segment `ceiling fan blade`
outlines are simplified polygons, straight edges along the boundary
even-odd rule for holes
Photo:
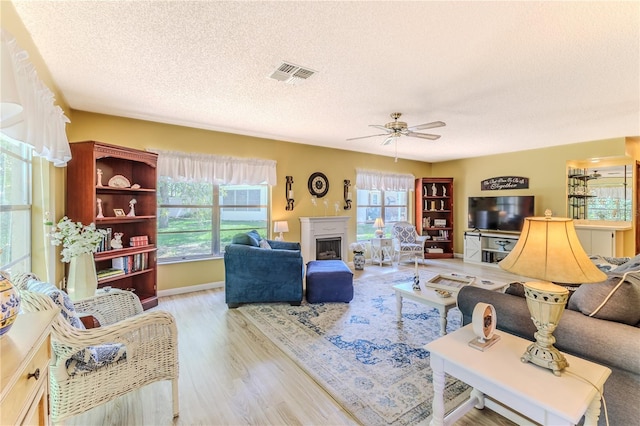
[[[374,127],[387,132],[388,133],[389,133],[393,132],[393,130],[388,128],[383,125],[369,125],[369,127]]]
[[[415,126],[413,126],[409,127],[409,130],[421,130],[434,128],[446,126],[446,123],[445,123],[441,121],[434,121],[436,122],[427,123]]]
[[[386,133],[381,134],[374,135],[359,137],[345,139],[348,141],[362,139],[379,136],[385,136],[389,135]]]
[[[419,133],[411,132],[411,131],[406,134],[408,136],[420,138],[424,139],[435,140],[440,138],[442,136],[438,135],[430,134]]]
[[[382,144],[382,146],[384,146],[388,145],[398,138],[400,136],[393,134],[395,135],[391,135],[384,140]]]

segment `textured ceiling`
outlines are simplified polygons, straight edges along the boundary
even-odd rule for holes
[[[69,105],[74,109],[384,155],[421,160],[431,162],[640,134],[640,2],[430,2],[310,2],[118,1],[12,1]],[[382,133],[367,125],[387,123],[395,110],[411,126],[441,119],[447,126],[425,132],[443,135],[436,141],[403,137],[395,144],[382,146],[383,136],[346,142],[348,138]],[[283,59],[319,72],[299,85],[290,85],[266,78]]]

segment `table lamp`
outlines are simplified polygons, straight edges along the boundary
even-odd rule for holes
[[[525,296],[531,317],[538,331],[534,335],[536,341],[529,346],[521,358],[522,362],[529,362],[552,370],[554,374],[559,376],[568,363],[563,355],[553,345],[556,340],[552,334],[559,322],[568,299],[568,289],[551,282],[566,284],[579,284],[600,282],[606,279],[606,275],[593,264],[582,247],[577,236],[572,219],[566,218],[551,218],[551,212],[547,210],[544,217],[530,217],[525,219],[521,235],[513,250],[498,264],[501,268],[512,273],[542,280],[524,283]]]
[[[382,218],[380,217],[379,217],[375,219],[374,226],[374,227],[378,229],[375,231],[375,236],[378,238],[382,238],[384,234],[383,227],[384,229],[384,223]]]
[[[288,223],[287,221],[275,221],[274,224],[274,232],[279,234],[280,235],[275,238],[276,241],[283,241],[283,232],[289,232]]]

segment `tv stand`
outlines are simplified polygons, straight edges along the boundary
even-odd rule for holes
[[[520,236],[520,232],[484,231],[475,229],[464,232],[464,262],[470,262],[497,265],[498,262],[505,258],[514,247]]]

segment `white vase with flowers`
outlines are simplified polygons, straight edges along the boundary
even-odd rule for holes
[[[93,255],[97,250],[100,243],[106,234],[105,230],[97,229],[94,224],[84,225],[80,222],[74,222],[65,216],[58,223],[52,231],[52,244],[57,246],[62,245],[62,261],[69,264],[69,273],[67,283],[67,292],[72,300],[78,300],[95,295],[97,288],[97,277]]]

